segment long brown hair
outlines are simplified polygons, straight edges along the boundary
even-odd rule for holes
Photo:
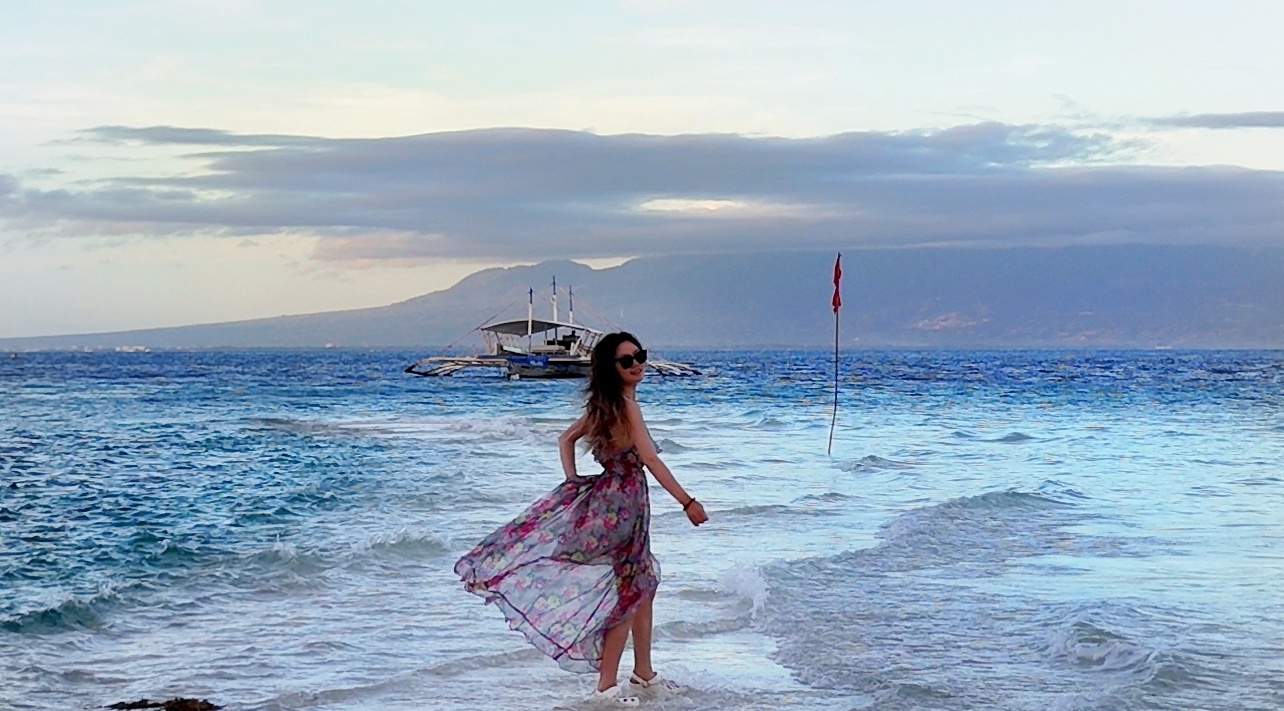
[[[622,343],[629,342],[641,349],[641,345],[637,338],[625,331],[606,335],[597,343],[592,352],[589,378],[585,390],[586,401],[585,406],[586,418],[584,435],[590,450],[595,452],[605,450],[612,440],[612,430],[623,420],[624,412],[623,381],[616,369],[615,352]]]

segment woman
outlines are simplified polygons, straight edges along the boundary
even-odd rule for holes
[[[631,333],[606,334],[593,350],[584,414],[558,438],[565,481],[513,520],[483,540],[454,566],[468,589],[501,608],[512,628],[522,631],[530,642],[569,671],[600,674],[597,689],[590,700],[625,706],[637,705],[639,693],[682,692],[680,685],[662,677],[651,667],[652,601],[659,582],[659,567],[649,549],[649,499],[643,467],[681,504],[691,523],[698,526],[709,519],[700,503],[687,494],[660,459],[635,398],[636,386],[643,378],[647,353]],[[600,476],[582,477],[576,472],[575,443],[584,438],[603,470]],[[634,667],[628,695],[617,684],[618,665],[630,631],[634,639]]]

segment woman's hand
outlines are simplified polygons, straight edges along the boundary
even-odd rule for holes
[[[685,512],[692,524],[696,526],[708,521],[708,517],[701,503],[693,499],[688,507],[686,507]]]

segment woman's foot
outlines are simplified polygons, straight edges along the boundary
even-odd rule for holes
[[[630,687],[633,693],[638,694],[646,693],[651,694],[681,694],[686,692],[686,687],[670,679],[665,678],[657,671],[652,670],[649,676],[645,676],[636,671],[630,677]]]
[[[611,708],[635,707],[639,705],[639,698],[635,695],[627,695],[622,692],[621,688],[618,684],[604,690],[600,689],[593,692],[588,699],[591,704]]]

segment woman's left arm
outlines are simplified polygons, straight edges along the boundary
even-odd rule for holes
[[[640,408],[635,401],[626,401],[631,440],[642,462],[663,488],[681,504],[689,519],[696,526],[707,521],[708,517],[701,503],[685,491],[661,459],[643,419]]]

